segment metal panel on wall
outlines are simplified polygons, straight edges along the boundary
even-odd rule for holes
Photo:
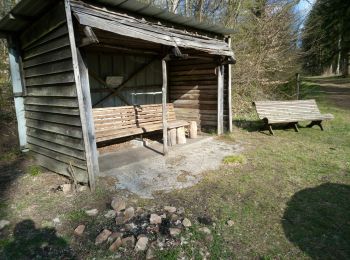
[[[122,77],[122,81],[126,80],[141,67],[152,59],[153,57],[127,54],[122,54],[95,52],[88,52],[87,55],[88,65],[90,77],[90,82],[92,102],[94,104],[110,93],[108,89],[101,81],[106,82],[107,77]],[[155,60],[149,65],[128,81],[122,89],[120,93],[128,103],[132,105],[155,104],[161,103],[161,87],[162,83],[161,60]],[[117,96],[115,95],[108,98],[95,107],[100,107],[125,106],[126,104]],[[108,85],[112,88],[116,88],[117,86]]]

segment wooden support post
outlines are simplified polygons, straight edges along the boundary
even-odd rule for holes
[[[233,127],[232,122],[233,118],[232,117],[232,65],[228,63],[227,68],[228,92],[228,129],[229,127],[228,131],[231,132],[233,131]],[[228,37],[226,41],[228,42],[229,47],[231,47],[231,37]]]
[[[179,127],[176,129],[177,135],[177,143],[180,144],[186,144],[186,140],[185,129],[184,127]]]
[[[162,114],[163,134],[163,154],[166,155],[167,155],[168,151],[168,147],[167,142],[168,138],[167,137],[167,130],[168,132],[167,125],[167,66],[166,61],[164,58],[162,61],[162,76],[163,80],[162,91]]]
[[[8,37],[9,58],[9,62],[11,74],[15,108],[17,121],[18,133],[20,149],[23,151],[27,151],[26,119],[25,118],[24,100],[25,88],[23,80],[22,65],[21,56],[19,51],[17,38],[12,37]]]
[[[169,130],[168,133],[168,142],[169,146],[173,146],[177,144],[177,137],[176,128],[173,128]]]
[[[298,73],[296,73],[296,99],[299,100],[300,98],[300,74]]]
[[[98,157],[96,142],[94,131],[94,126],[92,114],[91,98],[90,93],[89,84],[88,73],[86,65],[81,56],[79,49],[77,49],[76,44],[70,4],[70,0],[65,0],[65,6],[68,30],[71,49],[73,66],[78,100],[81,124],[83,136],[86,159],[89,184],[91,190],[95,190],[95,177],[99,174]]]
[[[217,88],[218,93],[217,106],[217,134],[219,135],[223,134],[223,130],[224,126],[223,122],[224,104],[224,65],[221,65],[217,67],[217,74],[218,80],[217,78],[218,86],[218,90]]]
[[[197,133],[198,129],[197,128],[197,122],[195,121],[191,121],[190,124],[189,136],[192,140],[193,139],[197,138]]]

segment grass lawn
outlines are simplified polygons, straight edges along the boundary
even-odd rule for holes
[[[350,259],[350,108],[343,101],[337,104],[337,99],[323,92],[324,86],[320,86],[315,78],[311,82],[303,84],[304,98],[316,98],[322,112],[334,114],[335,120],[325,123],[323,132],[316,126],[310,129],[301,127],[307,123],[301,123],[300,132],[296,133],[293,129],[276,129],[274,137],[257,131],[260,123],[254,123],[255,118],[250,118],[240,124],[245,128],[235,128],[233,135],[221,137],[225,142],[239,142],[245,149],[240,156],[227,157],[219,170],[208,172],[203,181],[194,187],[169,193],[157,194],[155,200],[141,200],[136,197],[129,198],[133,205],[172,205],[184,208],[193,225],[183,236],[186,242],[170,250],[158,252],[158,259],[177,259],[181,257],[188,259],[203,259],[205,254],[207,259],[240,259],[244,258],[271,259],[307,259],[311,258],[334,259]],[[105,250],[99,250],[91,243],[73,242],[72,229],[82,222],[87,221],[81,208],[87,205],[104,209],[109,198],[114,194],[110,191],[99,188],[94,194],[83,197],[67,198],[63,203],[58,195],[47,195],[40,186],[34,189],[35,195],[18,196],[9,201],[0,201],[0,216],[17,219],[28,217],[25,213],[35,201],[36,207],[29,213],[36,216],[36,225],[43,228],[50,219],[61,213],[62,226],[58,229],[60,238],[55,238],[55,248],[65,244],[84,258],[114,258]],[[210,226],[213,236],[209,239],[197,230],[204,225],[198,223],[197,217],[209,216],[216,223]],[[12,244],[16,234],[0,234],[0,259],[2,249],[15,249],[20,251],[22,247]],[[93,226],[90,231],[93,239],[104,224],[98,219],[88,222]],[[40,231],[52,237],[51,226]],[[35,175],[24,176],[30,180],[41,178]],[[67,258],[71,253],[66,251]]]
[[[243,154],[246,162],[241,165],[236,164],[223,166],[220,170],[208,173],[205,180],[194,188],[166,195],[165,201],[177,201],[189,208],[194,216],[205,213],[215,218],[217,225],[213,229],[216,234],[214,242],[205,243],[213,259],[224,258],[251,258],[274,259],[279,258],[288,259],[305,258],[350,259],[350,110],[330,100],[317,83],[303,83],[303,99],[316,98],[322,112],[335,115],[335,120],[325,123],[325,132],[315,126],[311,129],[300,127],[300,132],[296,133],[292,130],[275,130],[275,136],[270,136],[257,132],[258,125],[251,123],[245,129],[236,129],[230,138],[243,143],[246,148]],[[188,250],[188,246],[183,250],[189,255],[197,255],[201,246],[197,247],[193,244],[194,252]],[[225,223],[229,220],[234,220],[234,225],[230,227]],[[176,259],[172,255],[169,259]]]

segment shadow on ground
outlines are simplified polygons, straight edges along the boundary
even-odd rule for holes
[[[284,231],[287,238],[313,259],[350,259],[350,186],[340,184],[328,183],[316,187],[302,190],[293,195],[291,199],[288,203],[282,221]]]
[[[13,232],[14,236],[13,241],[6,243],[3,248],[3,252],[0,252],[1,259],[76,259],[72,251],[65,240],[57,236],[55,228],[35,228],[35,223],[31,220],[23,220],[16,225]]]
[[[246,120],[242,119],[244,120],[234,120],[233,123],[236,127],[243,129],[249,132],[259,132],[266,135],[271,135],[268,130],[266,126],[264,124],[262,120]],[[275,130],[294,131],[293,127],[287,124],[274,124],[272,128]],[[305,127],[298,125],[298,127],[302,128],[306,128]]]

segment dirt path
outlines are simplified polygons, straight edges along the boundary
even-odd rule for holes
[[[350,109],[350,78],[337,78],[333,77],[331,78],[327,77],[329,78],[308,78],[304,81],[310,82],[314,84],[316,84],[321,87],[321,93],[327,94],[327,98],[337,106],[341,108]]]

